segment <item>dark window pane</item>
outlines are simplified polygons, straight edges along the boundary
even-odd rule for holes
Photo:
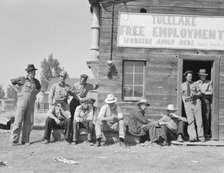
[[[134,81],[135,85],[143,85],[143,74],[135,74],[135,80]]]
[[[142,62],[135,62],[135,73],[143,73],[144,64],[146,63]]]
[[[128,62],[124,62],[124,73],[133,73],[133,62],[132,62],[126,61]]]
[[[124,84],[127,85],[128,84],[129,85],[133,85],[133,74],[125,74],[124,79]]]
[[[135,86],[134,89],[134,97],[142,97],[143,95],[143,86]]]
[[[133,91],[133,87],[131,86],[125,86],[124,89],[124,97],[132,97],[133,95],[132,96]]]

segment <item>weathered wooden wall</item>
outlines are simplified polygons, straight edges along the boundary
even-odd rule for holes
[[[223,58],[224,52],[220,51],[183,50],[159,49],[126,48],[120,48],[116,47],[118,16],[118,11],[139,13],[141,8],[145,8],[147,12],[154,13],[173,14],[219,16],[224,16],[224,0],[138,0],[136,1],[132,1],[125,4],[123,3],[115,5],[114,27],[113,48],[113,61],[118,69],[119,75],[118,77],[112,80],[107,78],[106,71],[106,63],[110,58],[111,28],[112,19],[111,18],[111,6],[107,4],[103,4],[109,8],[102,9],[101,14],[100,45],[99,74],[98,74],[100,87],[98,91],[98,103],[102,105],[108,93],[114,93],[118,98],[123,110],[124,114],[129,115],[137,109],[136,102],[132,102],[122,101],[122,61],[132,59],[146,60],[146,96],[149,100],[151,105],[146,113],[156,119],[158,119],[162,113],[165,113],[166,106],[170,103],[177,104],[177,96],[179,93],[177,92],[178,72],[178,58],[183,55],[194,56],[199,56],[204,55],[220,57],[220,75],[219,120],[219,139],[224,139],[224,56]]]

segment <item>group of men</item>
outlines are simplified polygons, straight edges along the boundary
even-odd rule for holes
[[[185,82],[181,84],[181,88],[182,98],[188,122],[188,127],[187,129],[189,137],[191,142],[200,141],[204,142],[206,139],[211,137],[211,109],[213,90],[212,86],[212,82],[205,78],[209,75],[206,73],[206,69],[200,69],[198,73],[198,74],[200,78],[197,82],[192,81],[193,77],[193,72],[189,70],[184,73],[186,80]]]
[[[196,82],[192,82],[192,71],[185,72],[186,81],[181,85],[183,100],[185,107],[187,118],[180,116],[175,113],[176,110],[172,104],[167,106],[167,114],[162,117],[159,121],[152,121],[145,116],[145,111],[150,104],[143,97],[137,105],[139,110],[131,116],[126,126],[121,109],[117,103],[117,98],[112,94],[108,94],[105,100],[106,104],[101,107],[98,112],[97,109],[94,105],[95,99],[87,97],[88,91],[98,89],[98,84],[91,84],[87,83],[88,76],[86,74],[82,74],[79,81],[72,87],[64,82],[68,76],[67,72],[63,71],[59,74],[59,81],[51,86],[49,97],[49,102],[50,106],[45,123],[44,144],[49,144],[52,130],[57,129],[65,129],[65,140],[71,144],[78,144],[79,140],[80,128],[85,127],[87,130],[87,140],[91,145],[95,136],[96,141],[95,145],[100,147],[103,135],[103,131],[115,131],[119,133],[120,146],[126,146],[125,139],[127,128],[130,134],[136,135],[141,137],[145,136],[147,141],[159,143],[160,141],[162,145],[168,145],[172,139],[183,143],[184,126],[187,121],[188,125],[188,133],[190,137],[190,141],[194,141],[198,140],[204,141],[204,136],[206,135],[210,135],[210,115],[207,111],[203,115],[205,114],[207,124],[205,124],[205,135],[202,120],[201,101],[202,99],[202,107],[204,102],[207,109],[211,108],[207,104],[212,94],[212,87],[211,82],[206,80],[207,72],[203,69],[199,70],[200,80]],[[21,144],[29,144],[29,139],[31,128],[33,124],[34,104],[36,96],[41,88],[39,81],[35,77],[36,69],[33,64],[29,64],[26,70],[27,72],[27,77],[21,77],[16,79],[12,79],[11,82],[19,92],[18,97],[16,114],[11,137],[12,145],[16,145],[19,144],[20,133],[22,132]],[[160,126],[160,132],[156,128]],[[197,130],[195,127],[195,122],[197,126]]]

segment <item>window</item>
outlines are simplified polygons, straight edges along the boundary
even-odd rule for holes
[[[145,76],[145,70],[146,62],[144,61],[124,61],[123,64],[123,99],[126,100],[138,100],[144,96],[144,92]]]

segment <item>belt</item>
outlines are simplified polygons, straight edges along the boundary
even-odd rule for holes
[[[195,100],[192,98],[187,98],[186,100],[185,98],[185,102],[190,102]]]
[[[203,95],[202,97],[206,99],[211,99],[213,97],[210,95]]]

